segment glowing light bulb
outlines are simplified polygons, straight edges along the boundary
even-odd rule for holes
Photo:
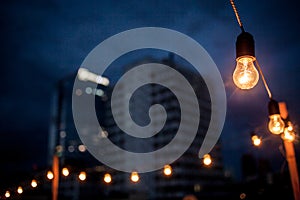
[[[64,176],[68,176],[69,174],[69,172],[68,167],[67,169],[66,167],[62,169],[62,173]]]
[[[37,182],[34,178],[31,182],[31,186],[34,188],[37,187]]]
[[[51,180],[54,178],[54,174],[50,171],[48,171],[47,173],[47,177],[50,181]]]
[[[131,181],[136,183],[137,182],[139,181],[139,176],[137,172],[132,172],[131,175]]]
[[[10,197],[10,192],[8,191],[5,192],[5,197],[8,198]]]
[[[103,179],[105,183],[111,183],[112,179],[111,175],[108,173],[105,174]]]
[[[284,130],[285,125],[283,121],[280,116],[280,114],[274,114],[269,116],[270,120],[269,121],[268,127],[271,133],[278,135],[279,134],[283,132]]]
[[[260,138],[256,135],[254,135],[251,137],[253,145],[258,146],[261,144],[261,138]]]
[[[24,193],[23,192],[23,189],[20,185],[17,189],[17,193],[20,194]]]
[[[163,173],[164,171],[164,175],[169,176],[172,174],[172,167],[169,165],[165,165],[164,168]]]
[[[82,181],[86,180],[86,173],[84,172],[80,172],[79,176],[77,177]]]
[[[205,154],[203,157],[203,161],[204,165],[208,166],[212,163],[211,156],[209,154]]]
[[[288,140],[286,141],[293,142],[295,140],[296,136],[294,132],[294,129],[292,123],[289,121],[287,125],[288,125],[288,126],[284,128],[284,131],[282,135],[281,136],[283,140]]]
[[[255,58],[251,56],[245,56],[237,58],[237,64],[233,74],[233,80],[235,85],[239,88],[244,90],[253,88],[253,87],[257,85],[259,78],[259,74],[253,63],[255,60]]]

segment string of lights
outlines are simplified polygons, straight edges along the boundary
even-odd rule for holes
[[[45,184],[49,184],[53,181],[54,177],[54,173],[50,169],[46,169],[34,175],[33,178],[26,181],[24,181],[17,185],[12,187],[6,188],[6,190],[2,191],[1,196],[0,194],[0,199],[5,199],[12,198],[12,200],[14,196],[19,196],[26,191],[31,191],[35,190]],[[60,172],[63,177],[72,177],[77,176],[76,180],[79,182],[83,182],[88,181],[88,177],[89,177],[91,173],[97,172],[101,172],[101,177],[99,174],[99,183],[103,183],[107,185],[111,184],[113,181],[113,176],[111,171],[106,169],[102,166],[95,166],[97,167],[88,168],[84,170],[76,170],[73,172],[71,171],[71,167],[62,167]],[[173,169],[171,165],[165,165],[162,170],[162,174],[166,177],[171,177],[173,173]],[[203,165],[208,167],[212,165],[212,158],[209,154],[205,154],[202,159]],[[140,177],[138,172],[134,171],[129,176],[132,183],[136,183],[140,181]],[[62,179],[59,181],[63,181],[66,179]]]
[[[249,33],[245,31],[242,24],[236,7],[233,0],[230,0],[231,5],[236,17],[242,32],[237,38],[236,45],[236,60],[237,64],[235,69],[233,73],[233,81],[237,87],[243,90],[248,90],[252,88],[257,85],[259,78],[259,73],[261,77],[265,88],[268,94],[269,100],[268,106],[269,118],[268,128],[271,133],[275,135],[280,135],[284,143],[287,161],[289,165],[290,176],[292,184],[294,196],[295,200],[300,200],[299,180],[295,155],[293,143],[297,137],[294,125],[291,121],[288,113],[286,103],[284,102],[277,102],[273,97],[264,75],[255,55],[255,51],[254,42],[253,36]],[[253,135],[251,138],[254,145],[258,146],[261,142],[257,136]],[[256,65],[256,69],[254,65],[254,61]]]

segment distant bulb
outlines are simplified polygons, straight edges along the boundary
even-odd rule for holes
[[[260,139],[257,135],[253,135],[251,139],[252,139],[252,141],[255,146],[259,146],[261,143],[261,137]]]
[[[10,197],[10,192],[8,191],[5,192],[5,197],[8,198]]]
[[[212,163],[211,156],[209,154],[205,154],[203,157],[203,161],[204,165],[208,166]]]
[[[86,179],[86,173],[84,172],[80,172],[79,176],[78,177],[81,181],[85,181]]]
[[[294,141],[296,136],[293,130],[294,130],[293,126],[291,122],[288,122],[288,126],[284,128],[284,131],[282,135],[281,134],[282,139],[287,141],[292,142]]]
[[[236,86],[239,88],[244,90],[253,88],[258,82],[259,78],[259,74],[253,63],[255,59],[256,58],[249,56],[243,56],[245,57],[241,57],[237,58],[237,64],[233,74],[233,80]]]
[[[19,194],[22,194],[23,193],[23,189],[20,185],[17,190],[18,195]]]
[[[104,176],[104,179],[103,179],[105,183],[111,183],[112,179],[111,175],[108,173],[107,172]]]
[[[50,181],[51,180],[54,178],[54,174],[50,171],[48,171],[47,173],[47,177]]]
[[[37,182],[34,178],[31,182],[31,186],[34,188],[37,187]]]
[[[62,169],[62,173],[64,176],[68,176],[69,175],[69,171],[68,168],[64,168]]]
[[[280,116],[280,114],[274,114],[269,116],[270,120],[268,126],[269,129],[271,133],[278,135],[279,134],[283,132],[284,130],[285,125],[283,121]]]
[[[170,176],[172,173],[172,167],[170,165],[166,165],[165,164],[164,169],[163,171],[166,176]]]
[[[131,181],[136,183],[137,182],[139,181],[139,176],[137,172],[132,172],[131,175]]]

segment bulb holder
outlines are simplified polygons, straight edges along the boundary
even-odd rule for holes
[[[253,36],[250,33],[246,32],[243,31],[237,38],[236,43],[236,59],[241,58],[239,57],[250,56],[254,58],[255,58],[255,49]]]
[[[277,114],[281,114],[280,113],[278,102],[272,99],[269,101],[268,107],[269,115],[269,116]]]

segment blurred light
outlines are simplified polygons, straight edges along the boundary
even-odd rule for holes
[[[24,193],[23,192],[23,189],[20,185],[17,189],[17,193],[20,194]]]
[[[37,182],[34,178],[31,182],[31,186],[34,188],[37,187]]]
[[[196,192],[200,192],[201,188],[202,187],[198,184],[195,184],[194,187],[194,191]]]
[[[72,153],[72,151],[73,153],[75,149],[73,145],[69,145],[71,146],[68,146],[68,151]]]
[[[80,172],[79,176],[77,177],[82,181],[86,180],[86,173],[84,172]]]
[[[69,172],[68,167],[67,169],[66,167],[62,169],[62,173],[64,176],[68,176],[69,174]]]
[[[5,192],[5,197],[8,198],[10,197],[10,192],[8,191]]]
[[[54,173],[53,175],[52,171],[48,171],[47,173],[47,177],[50,181],[51,180],[54,178]]]
[[[104,77],[101,76],[91,72],[87,69],[83,68],[79,68],[78,73],[78,79],[82,81],[89,81],[106,86],[110,85],[109,84],[109,82],[108,78]]]
[[[287,124],[288,126],[284,128],[284,131],[282,135],[281,134],[282,139],[287,141],[292,142],[295,140],[296,135],[295,135],[293,126],[291,122],[289,121]]]
[[[137,172],[132,172],[131,175],[131,181],[135,183],[139,181],[139,176]]]
[[[204,165],[205,165],[209,166],[212,162],[211,157],[209,154],[205,154],[203,157],[203,161]]]
[[[65,138],[66,136],[66,132],[64,131],[60,131],[60,136],[61,138]]]
[[[111,175],[108,173],[107,172],[104,176],[104,179],[103,179],[105,183],[111,183],[112,179]]]
[[[81,96],[82,94],[82,90],[80,89],[76,89],[75,93],[77,96]]]
[[[172,167],[169,165],[165,165],[163,171],[164,175],[169,176],[172,174]]]
[[[91,87],[87,87],[85,90],[86,93],[88,94],[92,94],[93,91]]]
[[[241,193],[240,195],[240,199],[245,199],[246,198],[246,194],[245,193]]]
[[[261,144],[261,138],[260,138],[256,135],[254,135],[251,137],[253,145],[258,146]]]
[[[80,152],[85,152],[86,150],[86,149],[85,145],[80,145],[79,144],[78,149]]]

